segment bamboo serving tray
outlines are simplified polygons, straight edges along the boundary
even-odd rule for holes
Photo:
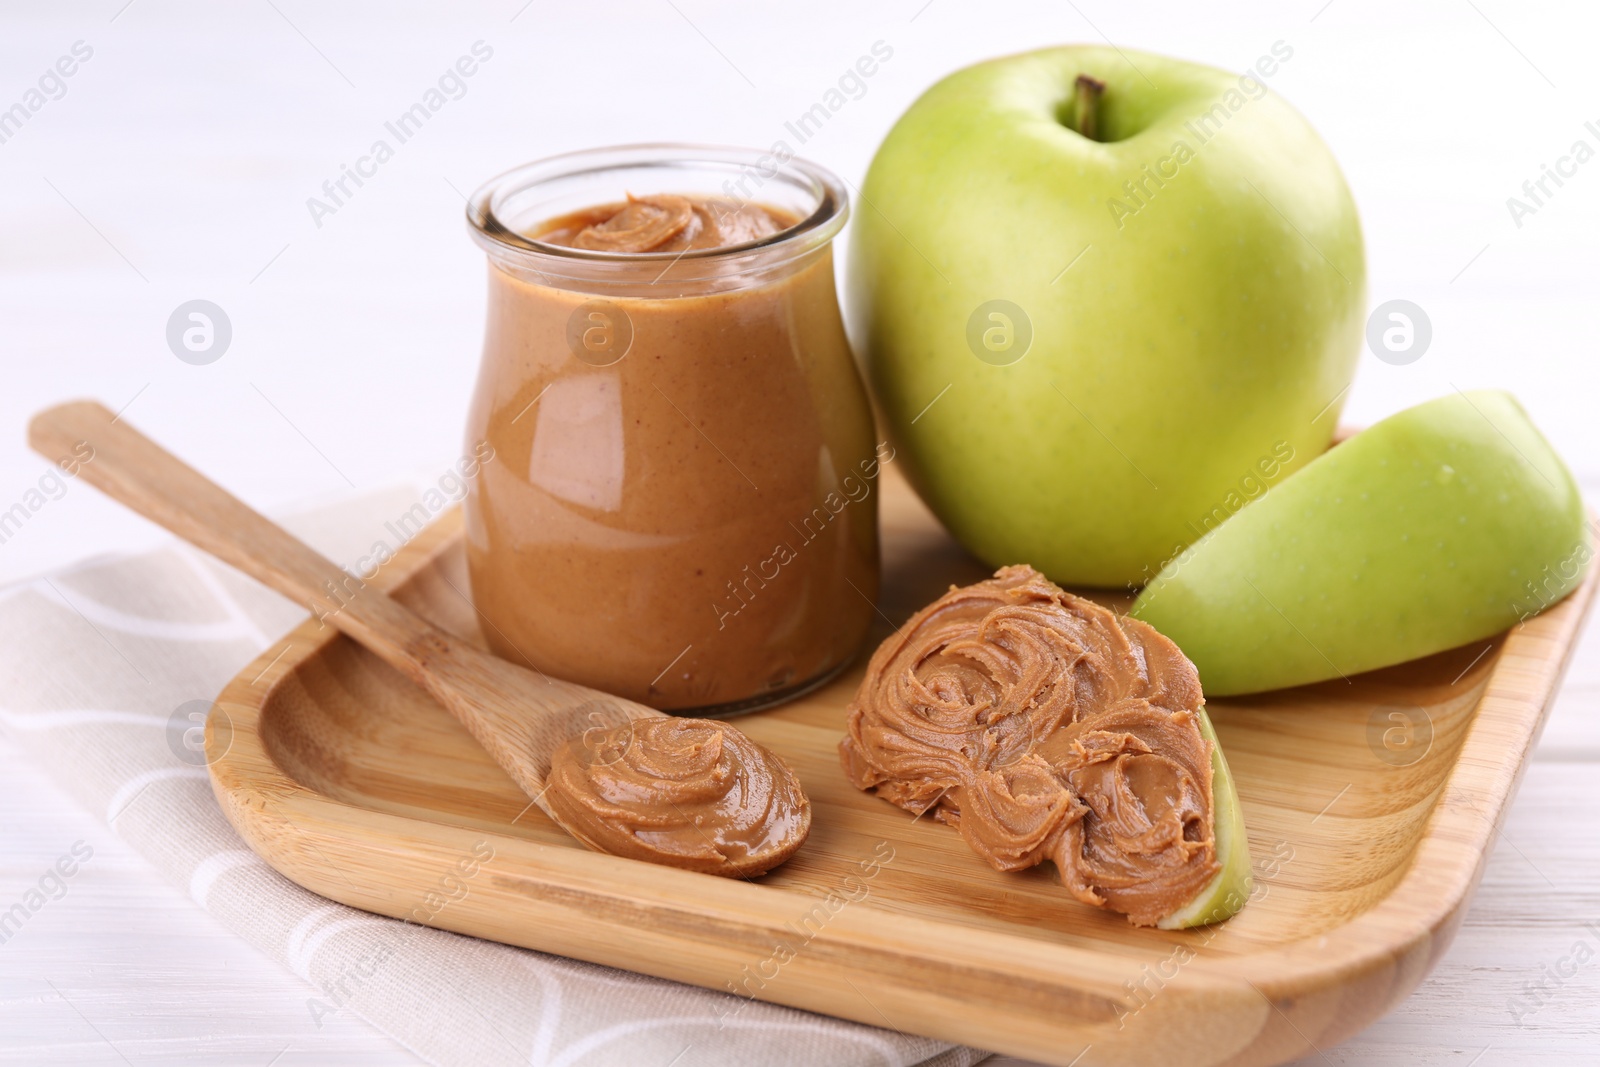
[[[756,881],[727,880],[594,853],[576,844],[543,816],[445,711],[374,656],[310,619],[247,667],[221,694],[207,734],[213,787],[232,824],[267,862],[300,885],[354,907],[459,932],[1060,1065],[1275,1065],[1330,1047],[1383,1015],[1418,985],[1452,941],[1600,581],[1595,567],[1582,587],[1559,605],[1495,639],[1344,681],[1207,704],[1243,800],[1257,882],[1252,902],[1230,922],[1187,933],[1141,929],[1070,899],[1049,865],[1009,875],[988,868],[951,828],[912,816],[849,785],[835,750],[865,658],[827,688],[780,708],[739,718],[739,726],[792,764],[814,804],[813,832],[795,859]],[[875,640],[946,589],[989,573],[957,547],[891,468],[881,485],[885,579]],[[477,641],[456,513],[426,529],[376,579],[445,629]],[[440,876],[487,846],[493,852],[460,896],[439,907]]]

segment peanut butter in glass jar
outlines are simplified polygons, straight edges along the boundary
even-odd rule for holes
[[[876,447],[870,406],[846,341],[837,302],[830,243],[845,221],[848,201],[838,179],[815,165],[738,150],[658,145],[572,153],[519,168],[479,189],[468,207],[473,236],[489,255],[489,300],[483,359],[466,431],[473,448],[486,441],[494,453],[469,488],[465,509],[471,587],[486,639],[501,656],[659,708],[705,716],[736,714],[791,698],[826,681],[854,657],[871,622],[879,577],[876,510],[879,470],[893,453]]]

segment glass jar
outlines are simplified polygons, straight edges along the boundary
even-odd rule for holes
[[[520,167],[478,189],[467,208],[472,235],[490,257],[485,349],[466,431],[470,450],[494,449],[465,498],[467,549],[474,598],[488,643],[503,657],[664,710],[707,716],[736,714],[790,699],[827,681],[854,657],[871,623],[878,583],[877,484],[880,463],[867,396],[846,341],[835,290],[831,242],[847,218],[847,195],[836,177],[812,164],[751,151],[683,145],[643,145],[571,153]],[[658,193],[756,203],[798,222],[764,238],[726,247],[672,252],[593,251],[538,241],[541,223],[585,209]]]

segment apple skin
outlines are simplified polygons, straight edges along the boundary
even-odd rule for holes
[[[1177,644],[1196,666],[1207,696],[1242,694],[1353,675],[1490,637],[1563,597],[1579,584],[1593,554],[1583,502],[1570,473],[1515,400],[1503,391],[1454,393],[1403,411],[1338,445],[1227,520],[1171,563],[1140,595],[1128,613],[1154,626]]]
[[[913,486],[956,537],[991,567],[1025,560],[1061,584],[1104,586],[1143,584],[1202,531],[1224,501],[1308,462],[1327,446],[1363,340],[1365,256],[1356,209],[1335,159],[1307,122],[1271,91],[1250,100],[1236,74],[1146,54],[1096,47],[1064,47],[988,61],[950,75],[919,98],[889,133],[864,179],[850,247],[847,306],[853,339]],[[1032,321],[1032,347],[1009,366],[981,361],[967,343],[968,321],[980,304],[997,298],[1014,302]],[[1081,72],[1106,83],[1100,111],[1103,143],[1083,137],[1056,118]],[[1140,179],[1149,193],[1135,212],[1114,217],[1111,200],[1134,205],[1123,184]],[[1206,121],[1204,144],[1186,124],[1217,106],[1226,117]],[[1172,149],[1181,140],[1194,154],[1180,165]],[[1174,175],[1158,187],[1140,168]]]

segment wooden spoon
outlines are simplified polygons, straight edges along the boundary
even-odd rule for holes
[[[642,718],[670,718],[657,710],[581,685],[542,676],[459,641],[310,548],[138,432],[99,403],[79,400],[37,413],[29,425],[29,445],[54,462],[76,464],[78,476],[155,522],[279,592],[309,606],[314,613],[392,665],[438,700],[551,819],[591,849],[610,852],[553,807],[547,786],[553,756],[568,739]],[[803,808],[804,819],[780,826],[749,855],[695,864],[697,869],[723,875],[759,874],[787,858],[800,846],[809,827],[809,809],[790,768],[758,747],[778,777],[786,775]]]

